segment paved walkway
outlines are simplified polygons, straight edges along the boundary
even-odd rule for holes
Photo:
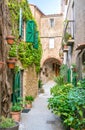
[[[60,124],[60,119],[56,116],[51,113],[49,109],[48,111],[47,104],[47,99],[49,98],[50,94],[50,89],[54,84],[54,82],[52,81],[48,82],[47,84],[43,85],[43,87],[45,91],[43,94],[39,94],[39,95],[35,100],[33,104],[33,106],[31,110],[27,113],[22,113],[22,117],[20,125],[20,130],[65,130],[62,127],[61,122]]]

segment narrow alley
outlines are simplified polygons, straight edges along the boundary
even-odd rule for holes
[[[43,94],[39,94],[37,98],[35,100],[33,104],[33,106],[31,110],[27,113],[22,113],[22,118],[20,124],[20,130],[64,130],[59,118],[59,117],[56,116],[49,111],[51,110],[48,110],[47,105],[47,100],[50,96],[50,89],[55,83],[52,81],[49,82],[44,85],[43,84],[44,92]]]

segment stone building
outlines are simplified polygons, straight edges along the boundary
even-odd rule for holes
[[[19,31],[23,31],[24,32],[24,36],[26,37],[26,26],[23,26],[23,29],[18,27],[20,26],[18,19],[21,18],[17,11],[20,11],[20,6],[16,6],[22,2],[21,0],[11,1],[5,0],[1,0],[0,3],[0,116],[2,115],[6,116],[6,117],[10,115],[10,108],[12,104],[13,106],[16,102],[20,102],[17,99],[22,97],[23,98],[28,95],[33,95],[31,96],[36,97],[38,93],[38,76],[35,69],[35,65],[33,64],[26,68],[24,68],[18,54],[19,50],[20,49],[15,48],[16,53],[17,51],[17,61],[15,58],[12,62],[11,60],[11,63],[15,63],[15,68],[9,68],[8,64],[8,60],[9,60],[13,59],[11,57],[10,59],[9,52],[12,46],[12,43],[10,46],[7,42],[7,36],[14,36],[15,43],[17,46],[18,47],[20,45],[22,39],[22,41],[22,43],[25,38],[21,39]],[[26,2],[28,1],[24,1],[24,5],[25,4],[26,4],[25,9],[22,10],[26,13],[23,14],[30,13],[28,14],[30,19],[30,20],[34,19],[32,16],[31,11],[29,8],[28,4]],[[11,4],[14,5],[15,5],[16,8],[11,7]],[[26,7],[29,11],[27,12],[25,11]],[[24,46],[26,42],[24,40]],[[23,15],[23,16],[24,17],[26,15]],[[28,17],[27,20],[29,21]],[[38,51],[38,50],[39,49],[35,50]],[[14,50],[12,51],[13,53],[14,51]],[[7,3],[9,2],[10,4]],[[10,6],[8,6],[9,4]],[[11,13],[12,11],[12,15]],[[24,22],[26,22],[25,20]],[[12,3],[13,2],[15,3]],[[23,30],[20,30],[21,29]]]
[[[46,15],[42,12],[41,11],[39,8],[34,5],[30,4],[30,7],[33,14],[37,22],[40,33],[40,35],[42,47],[43,53],[42,51],[41,67],[41,76],[40,78],[42,79],[43,83],[47,82],[47,81],[52,79],[59,74],[59,68],[61,64],[61,59],[59,55],[59,50],[61,46],[62,35],[63,27],[63,17],[62,13],[60,14],[56,14]]]
[[[84,50],[85,46],[85,9],[84,4],[85,6],[85,0],[79,1],[81,0],[63,0],[64,4],[63,5],[66,10],[65,13],[66,13],[65,18],[64,31],[63,36],[63,40],[67,32],[70,34],[71,34],[71,39],[68,39],[67,46],[68,44],[68,49],[65,53],[64,59],[70,68],[72,64],[76,64],[79,75],[79,77],[80,79],[84,77],[85,77],[85,64],[84,66],[85,58],[85,48]]]

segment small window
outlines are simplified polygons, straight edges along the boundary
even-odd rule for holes
[[[54,48],[54,38],[50,38],[49,41],[49,46],[50,50],[52,48]]]
[[[50,27],[54,27],[54,19],[52,19],[54,18],[50,19]]]

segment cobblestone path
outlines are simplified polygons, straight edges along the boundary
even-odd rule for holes
[[[47,100],[50,96],[50,89],[55,83],[53,81],[49,81],[47,84],[43,85],[44,91],[46,91],[42,94],[39,94],[37,98],[35,100],[33,104],[33,106],[31,110],[27,113],[22,113],[22,118],[20,124],[20,130],[64,130],[60,121],[59,117],[56,116],[49,111],[51,110],[48,110],[47,105]]]

